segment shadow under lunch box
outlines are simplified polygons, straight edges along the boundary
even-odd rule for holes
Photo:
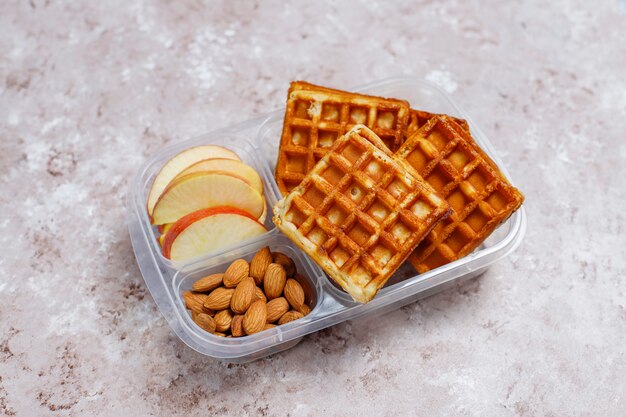
[[[368,304],[355,303],[349,295],[333,283],[311,259],[277,229],[272,222],[272,208],[280,196],[273,174],[281,134],[284,109],[243,123],[169,146],[144,164],[131,184],[127,202],[129,231],[136,258],[147,287],[169,325],[183,342],[198,352],[220,360],[236,363],[248,362],[292,347],[305,335],[350,319],[373,313],[378,316],[434,293],[461,279],[478,276],[493,263],[506,256],[516,248],[523,238],[526,226],[526,218],[523,206],[505,222],[474,252],[463,258],[419,275],[407,261]],[[242,160],[256,170],[263,180],[268,214],[265,224],[269,232],[230,247],[182,262],[174,262],[164,257],[157,242],[158,232],[151,224],[146,209],[146,203],[151,183],[161,167],[173,156],[187,148],[205,144],[222,145],[237,153]],[[283,252],[294,260],[298,271],[308,279],[304,286],[311,303],[312,312],[300,319],[246,337],[226,338],[207,333],[194,323],[183,302],[182,293],[191,288],[192,283],[203,276],[224,271],[233,260],[243,258],[249,261],[258,250],[268,245],[271,250]],[[497,163],[504,174],[509,177],[493,147],[479,128],[445,91],[431,83],[411,77],[397,77],[369,84],[355,90],[367,94],[408,100],[413,107],[435,113],[443,113],[466,119],[469,123],[473,137],[485,152]]]

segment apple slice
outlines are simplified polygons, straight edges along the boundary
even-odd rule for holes
[[[171,223],[167,223],[169,224],[158,225],[157,228],[158,232],[163,235],[166,234],[173,224]]]
[[[175,222],[182,217],[192,212],[202,209],[217,206],[225,206],[236,207],[249,213],[256,219],[261,216],[264,207],[263,198],[258,192],[243,180],[227,174],[207,172],[197,172],[179,178],[174,181],[166,188],[154,207],[152,218],[153,224],[158,225]]]
[[[227,247],[246,239],[265,233],[268,230],[247,212],[232,207],[219,206],[193,212],[179,219],[165,236],[162,247],[164,257],[176,261],[180,261],[223,248]]]
[[[203,145],[201,146],[193,147],[181,152],[172,158],[163,166],[154,179],[148,198],[147,205],[148,214],[152,215],[154,207],[162,193],[171,181],[182,171],[191,165],[199,161],[212,158],[223,158],[227,159],[240,160],[236,153],[224,147],[213,145]]]
[[[263,211],[261,215],[259,216],[257,220],[262,224],[264,224],[267,216],[267,205],[265,197],[263,197]]]
[[[176,178],[196,172],[207,171],[212,171],[226,173],[236,176],[244,180],[254,188],[261,194],[264,192],[262,180],[256,170],[250,166],[240,161],[222,158],[214,158],[212,159],[208,159],[197,162],[183,170]]]

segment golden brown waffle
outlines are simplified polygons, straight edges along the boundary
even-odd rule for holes
[[[396,154],[414,168],[450,205],[453,211],[451,215],[437,224],[431,232],[418,246],[408,259],[419,272],[425,272],[458,259],[470,253],[482,243],[492,232],[498,226],[522,205],[524,196],[510,184],[494,163],[474,141],[467,131],[459,126],[453,119],[445,116],[435,116],[404,143]]]
[[[289,90],[279,151],[275,172],[275,177],[280,191],[284,195],[297,186],[305,176],[326,153],[335,141],[356,124],[364,124],[375,132],[389,149],[396,152],[404,139],[409,116],[409,107],[408,102],[345,92],[317,86],[300,81],[292,82]]]
[[[435,114],[423,111],[422,110],[410,109],[410,115],[405,137],[407,138],[413,135],[417,130],[423,126],[432,118],[436,116],[444,116],[439,114]],[[469,125],[466,120],[452,117],[448,116],[454,120],[459,126],[468,132],[470,132]]]
[[[365,126],[356,126],[335,143],[296,188],[274,206],[274,224],[302,249],[336,282],[358,302],[366,302],[370,300],[438,221],[449,213],[449,205],[403,162],[389,155],[380,139]]]

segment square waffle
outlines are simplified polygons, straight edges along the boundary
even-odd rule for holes
[[[446,116],[435,116],[404,143],[395,156],[401,158],[414,168],[450,205],[453,211],[450,216],[436,225],[430,233],[417,247],[408,259],[418,271],[422,273],[458,259],[470,253],[480,245],[493,231],[499,225],[521,206],[524,199],[524,195],[510,184],[495,164],[475,142],[469,133],[452,119]]]
[[[363,125],[355,127],[339,138],[296,188],[274,206],[274,224],[302,249],[336,282],[358,302],[369,302],[435,224],[449,213],[449,206],[430,186],[402,161],[390,155],[379,138]]]
[[[328,151],[335,141],[356,124],[366,125],[377,134],[391,151],[396,151],[404,139],[409,118],[409,104],[405,101],[345,92],[317,86],[304,82],[292,82],[289,90],[275,173],[275,177],[281,193],[285,195],[298,185],[312,168]]]

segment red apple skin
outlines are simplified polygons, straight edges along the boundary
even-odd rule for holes
[[[162,247],[164,257],[170,259],[171,248],[177,236],[185,230],[191,224],[201,219],[212,215],[221,214],[234,214],[246,217],[254,221],[264,228],[266,227],[258,222],[259,221],[246,211],[234,207],[226,206],[219,206],[198,210],[184,216],[174,223],[165,236],[165,237]]]

